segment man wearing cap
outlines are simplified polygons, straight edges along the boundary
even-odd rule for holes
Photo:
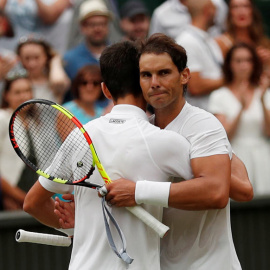
[[[148,33],[150,24],[150,20],[149,13],[144,3],[138,0],[129,0],[122,6],[120,11],[121,19],[120,24],[121,28],[124,33],[125,34],[124,39],[134,41],[137,39],[142,39],[146,37]]]
[[[102,1],[94,0],[90,0],[84,2],[80,7],[79,16],[79,20],[80,30],[85,40],[72,49],[66,52],[64,56],[64,67],[67,74],[71,80],[74,78],[80,68],[88,64],[98,64],[100,56],[107,44],[107,40],[109,31],[109,22],[112,18],[112,13],[108,10],[106,6]]]

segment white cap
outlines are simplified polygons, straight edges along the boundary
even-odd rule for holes
[[[89,0],[84,2],[83,2],[80,7],[79,14],[79,20],[80,22],[92,16],[105,16],[111,19],[113,18],[113,17],[112,13],[108,10],[106,6],[102,0]]]

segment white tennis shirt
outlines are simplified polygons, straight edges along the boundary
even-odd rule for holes
[[[176,42],[182,46],[186,49],[187,53],[188,60],[187,65],[191,72],[199,72],[201,77],[208,79],[222,79],[222,71],[221,66],[223,63],[223,58],[221,50],[215,40],[206,32],[198,28],[191,25],[188,25],[182,33],[177,37]],[[187,100],[191,105],[196,106],[203,109],[208,110],[209,94],[191,96],[188,91]]]
[[[178,175],[186,179],[192,177],[189,157],[190,145],[186,139],[175,132],[162,130],[150,124],[144,111],[133,105],[118,105],[113,107],[112,112],[85,125],[85,127],[92,139],[101,162],[112,180],[122,177],[136,181],[146,179],[156,181],[168,181],[169,177]],[[82,187],[75,187],[75,229],[72,253],[69,270],[87,270],[91,269],[114,270],[126,269],[126,265],[115,255],[109,246],[105,230],[100,199],[95,190]],[[160,238],[148,227],[124,208],[113,207],[111,211],[126,236],[128,253],[135,261],[129,266],[129,270],[160,270]],[[40,177],[39,181],[44,188],[52,192],[70,192],[70,186],[62,185]],[[161,221],[163,212],[162,207],[141,205]],[[103,184],[97,168],[89,180],[96,183]],[[116,231],[112,230],[114,236]],[[116,245],[120,242],[116,240]]]
[[[171,228],[167,236],[161,240],[161,270],[168,270],[240,270],[241,267],[237,257],[232,238],[230,218],[230,203],[223,209],[200,211],[188,211],[170,208],[164,209],[163,222]],[[186,103],[179,115],[165,128],[174,131],[184,136],[190,143],[190,155],[191,159],[195,158],[227,153],[231,155],[231,147],[228,141],[227,136],[223,127],[217,119],[211,114],[203,110]]]

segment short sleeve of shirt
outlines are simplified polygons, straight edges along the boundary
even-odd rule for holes
[[[190,152],[190,145],[188,141],[184,137],[180,135],[175,132],[166,130],[161,130],[154,139],[148,141],[148,145],[151,150],[152,156],[155,162],[161,170],[165,172],[171,176],[184,178],[185,179],[189,179],[192,177],[192,173],[189,154]]]
[[[40,184],[47,190],[54,193],[58,193],[63,194],[68,193],[72,193],[73,189],[73,187],[72,185],[68,185],[57,183],[45,178],[45,177],[40,176],[39,179]]]
[[[52,176],[65,180],[73,181],[83,179],[91,169],[92,161],[92,154],[90,150],[89,146],[84,137],[83,133],[77,128],[72,131],[62,144],[53,159],[51,163],[46,168],[45,172]],[[39,177],[40,184],[46,189],[51,192],[60,193],[64,193],[72,191],[69,185],[61,184],[47,179],[43,177]]]
[[[205,113],[203,114],[198,114],[191,117],[184,125],[182,131],[183,136],[187,138],[191,145],[190,155],[191,159],[195,158],[208,156],[220,154],[227,154],[231,155],[232,150],[225,131],[223,127],[219,121],[215,117],[209,113]]]

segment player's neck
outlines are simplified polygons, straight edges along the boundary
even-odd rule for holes
[[[155,109],[155,125],[163,129],[177,117],[181,111],[185,104],[185,99],[183,98],[177,103],[171,104],[168,106],[163,108],[157,109]]]
[[[133,95],[127,95],[124,97],[118,98],[117,101],[114,101],[114,105],[126,104],[127,105],[133,105],[138,107],[145,111],[146,111],[146,103],[142,96],[138,97],[134,97]]]

